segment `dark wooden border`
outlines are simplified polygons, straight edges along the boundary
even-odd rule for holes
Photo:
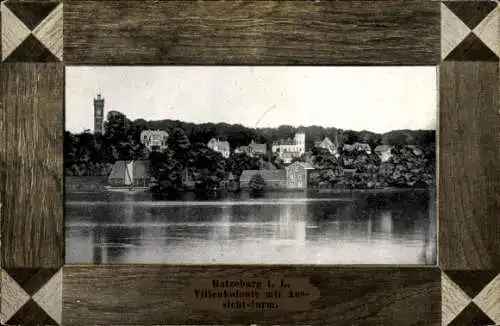
[[[3,63],[0,67],[1,92],[0,101],[0,169],[1,267],[12,277],[1,288],[16,282],[30,287],[48,282],[53,288],[51,300],[62,313],[62,323],[67,325],[114,324],[253,324],[404,325],[441,325],[441,319],[474,325],[488,322],[472,317],[477,306],[466,303],[500,271],[499,232],[500,199],[495,194],[500,187],[499,155],[500,120],[496,107],[499,99],[498,62],[463,62],[491,59],[491,55],[476,56],[467,58],[467,51],[453,53],[454,62],[441,62],[441,42],[448,39],[442,34],[440,1],[198,1],[144,1],[138,0],[88,1],[64,0],[64,63]],[[58,278],[47,281],[64,263],[62,164],[63,90],[64,65],[93,65],[213,64],[284,65],[440,65],[439,182],[439,267],[377,266],[174,266],[134,265],[86,266],[68,265],[63,268],[63,289],[57,286]],[[320,290],[320,297],[308,311],[255,314],[210,313],[193,310],[182,301],[180,294],[193,277],[232,277],[305,276]],[[30,300],[13,318],[23,324],[41,315]],[[465,297],[457,289],[464,284],[457,275],[467,275],[467,280],[483,284]],[[479,15],[482,6],[491,7],[491,1],[455,3]],[[476,304],[493,316],[495,312],[487,306],[497,298],[479,294]],[[39,61],[41,57],[18,56],[18,61]],[[16,147],[26,150],[21,156],[15,152]],[[473,274],[459,274],[467,269]],[[57,323],[57,313],[50,311]]]
[[[440,69],[440,117],[439,127],[440,131],[439,180],[439,266],[446,270],[460,269],[477,270],[500,269],[500,127],[499,66],[498,62],[450,62],[441,62]]]
[[[3,268],[20,267],[60,268],[64,264],[63,211],[63,152],[63,122],[64,65],[60,63],[2,63],[0,76],[2,93],[2,104],[0,130],[0,161],[3,172],[0,185],[1,211],[1,234],[2,246],[1,259]]]
[[[439,2],[425,1],[320,1],[152,1],[117,0],[113,1],[65,1],[64,31],[65,35],[64,57],[67,64],[89,65],[98,64],[170,64],[205,65],[222,64],[265,65],[437,65],[440,55]]]
[[[69,266],[64,268],[64,320],[69,325],[115,324],[115,323],[180,325],[209,324],[217,325],[226,324],[272,324],[276,325],[289,324],[312,325],[438,325],[440,321],[441,292],[440,287],[440,272],[437,268],[359,267],[334,267],[316,266],[284,267],[231,266],[137,266],[101,266],[73,267]],[[284,276],[309,277],[313,285],[321,290],[321,298],[313,303],[311,311],[299,312],[288,312],[238,313],[197,311],[192,309],[183,300],[186,287],[192,278],[271,278]]]

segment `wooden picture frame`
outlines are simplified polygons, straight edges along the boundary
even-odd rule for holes
[[[84,0],[38,1],[8,0],[1,3],[1,39],[2,47],[0,113],[1,323],[10,325],[57,324],[61,325],[222,324],[427,325],[500,325],[500,155],[499,66],[500,44],[498,1],[201,1]],[[176,65],[436,65],[439,70],[438,188],[438,266],[281,266],[65,265],[63,142],[64,118],[64,67],[68,65]],[[305,277],[319,290],[319,296],[306,311],[265,311],[258,313],[196,310],[184,301],[183,294],[192,279],[250,277],[260,278]]]

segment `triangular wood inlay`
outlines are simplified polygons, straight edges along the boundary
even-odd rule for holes
[[[51,279],[54,274],[57,273],[58,269],[46,268],[5,268],[5,270],[28,294],[32,296],[34,294]]]
[[[36,293],[32,297],[33,300],[55,321],[60,324],[62,323],[62,279],[63,281],[62,269],[57,273]]]
[[[5,3],[8,8],[31,30],[32,30],[46,18],[49,14],[60,2],[43,2],[37,1],[35,2],[7,2]]]
[[[0,282],[0,324],[6,324],[9,319],[31,298],[12,277],[4,270],[0,270],[1,277]]]
[[[458,45],[465,39],[467,35],[471,33],[471,29],[462,22],[448,7],[441,3],[441,58],[446,58],[453,49]]]
[[[452,1],[450,2],[444,2],[446,6],[462,20],[468,27],[472,29],[476,27],[497,5],[494,1]]]
[[[50,62],[59,61],[59,59],[50,51],[38,40],[32,35],[31,35],[9,55],[5,60],[5,62]]]
[[[8,7],[7,7],[3,1],[1,4],[1,34],[2,56],[2,60],[8,57],[30,34],[30,31]]]
[[[477,326],[495,325],[495,322],[488,317],[475,303],[471,302],[449,325],[450,326],[478,325]]]
[[[58,325],[58,323],[53,320],[34,300],[30,299],[27,303],[16,312],[15,315],[10,318],[7,324],[20,325]]]
[[[58,7],[51,12],[48,17],[33,30],[33,35],[49,50],[60,60],[62,60],[63,52],[63,4],[61,3]]]
[[[445,271],[444,273],[454,282],[472,299],[479,294],[480,291],[494,279],[498,272],[494,271],[485,270],[481,270],[475,271],[461,270],[459,271]]]
[[[478,38],[475,34],[471,33],[445,58],[445,61],[498,61],[499,57],[487,46]]]
[[[498,7],[490,13],[473,31],[489,48],[499,56],[500,56],[500,8]]]

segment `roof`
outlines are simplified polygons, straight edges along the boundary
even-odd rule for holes
[[[380,145],[376,147],[374,151],[384,151],[391,150],[392,147],[388,145]]]
[[[244,170],[241,175],[240,180],[240,182],[247,182],[256,174],[260,174],[266,182],[267,181],[285,181],[286,179],[286,170],[282,169],[278,170]]]
[[[372,150],[371,149],[371,148],[369,144],[365,143],[356,143],[353,145],[357,148],[364,148]]]
[[[300,156],[300,152],[284,152],[282,153],[281,154],[281,155],[283,159],[286,158],[293,158],[299,156]]]
[[[210,146],[210,144],[215,143],[217,147],[221,147],[221,149],[225,149],[228,150],[230,149],[230,145],[228,141],[221,141],[215,138],[213,138],[209,141],[208,145]]]
[[[354,175],[356,173],[356,169],[343,169],[343,173],[345,174],[349,174]]]
[[[408,145],[404,147],[411,149],[413,151],[414,155],[415,155],[419,156],[423,154],[423,151],[415,145]]]
[[[149,161],[143,160],[134,161],[133,168],[134,166],[133,175],[134,179],[145,178],[149,177],[149,168],[150,166]],[[123,179],[125,176],[126,165],[131,161],[116,161],[112,167],[111,172],[108,179]]]
[[[290,138],[286,139],[281,139],[277,141],[273,142],[273,145],[295,145],[295,140],[293,139]]]
[[[267,147],[266,144],[261,144],[253,143],[247,146],[250,148],[255,152],[260,152],[265,153],[267,151]]]
[[[355,145],[344,144],[343,149],[347,151],[353,151],[355,147],[353,146]]]
[[[333,146],[333,143],[329,137],[325,137],[322,141],[323,142],[331,143]]]
[[[305,169],[309,170],[310,169],[314,169],[314,168],[310,163],[306,162],[303,162],[297,161],[293,163],[286,167],[287,169],[293,166],[300,166]]]
[[[219,146],[227,149],[228,151],[230,147],[230,145],[228,141],[220,141],[218,144]]]

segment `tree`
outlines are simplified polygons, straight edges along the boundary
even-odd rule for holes
[[[219,187],[220,182],[227,176],[226,169],[226,161],[220,153],[212,150],[202,143],[197,143],[190,146],[187,155],[188,158],[186,167],[188,171],[193,173],[196,185],[199,190],[215,189]]]
[[[169,147],[174,153],[179,154],[188,150],[189,146],[190,146],[190,142],[183,129],[179,128],[175,128],[170,136],[169,135],[168,141],[168,145]]]
[[[104,125],[105,133],[106,138],[112,142],[110,143],[117,144],[129,140],[129,130],[131,123],[124,114],[115,111],[113,114],[108,114],[107,120]]]
[[[264,194],[266,184],[264,178],[258,173],[254,175],[250,178],[249,184],[250,194],[253,196],[260,196]]]
[[[232,172],[234,176],[235,176],[238,180],[244,170],[259,170],[259,159],[249,155],[245,153],[232,153],[227,162],[227,167],[228,171]]]
[[[412,149],[401,147],[397,147],[392,150],[392,157],[386,162],[381,165],[380,173],[388,184],[395,187],[417,187],[428,186],[434,184],[435,172],[433,164],[433,160],[429,160],[425,155],[415,155]]]
[[[174,157],[174,153],[169,149],[164,152],[155,152],[150,155],[153,185],[151,190],[154,192],[165,193],[168,195],[176,195],[179,191],[183,190],[182,177],[183,167]]]

